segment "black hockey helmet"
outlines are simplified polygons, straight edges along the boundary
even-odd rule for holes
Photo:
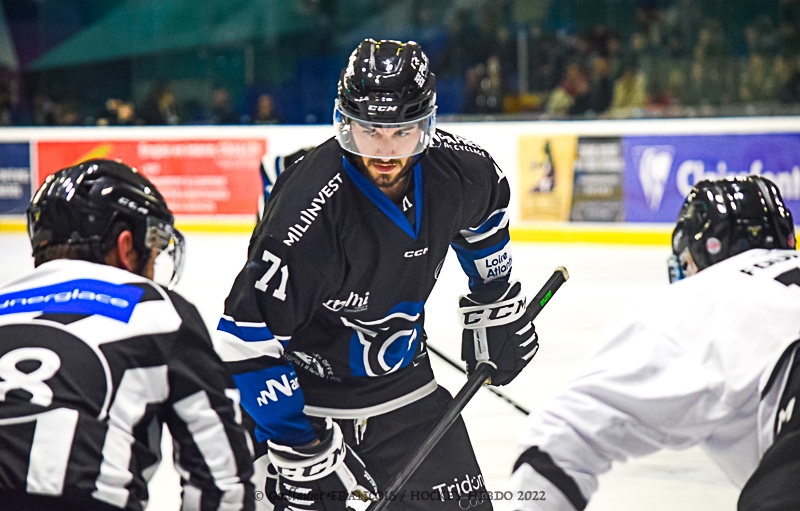
[[[403,157],[421,153],[429,144],[435,128],[435,76],[430,71],[428,58],[417,43],[412,41],[405,43],[397,41],[364,39],[352,53],[346,67],[342,70],[338,84],[338,95],[334,111],[334,124],[337,129],[337,138],[344,149],[356,154],[379,157]],[[352,135],[351,127],[353,123],[358,123],[366,128],[402,128],[413,129],[416,145],[412,144],[409,148],[403,147],[402,154],[367,154],[372,152],[359,147]],[[417,137],[416,128],[422,132]]]
[[[91,248],[95,262],[103,262],[105,258],[101,245],[115,223],[121,220],[126,222],[132,230],[135,251],[140,255],[141,267],[149,260],[151,249],[156,248],[172,257],[172,274],[169,280],[169,288],[177,283],[182,269],[184,244],[182,235],[174,227],[174,218],[162,196],[152,183],[134,169],[119,161],[100,159],[92,159],[58,171],[47,177],[32,199],[27,209],[28,231],[34,254],[50,246],[62,244],[88,244]]]
[[[776,185],[764,177],[753,175],[700,181],[689,193],[682,206],[672,237],[672,255],[669,260],[670,282],[684,278],[689,253],[698,271],[752,248],[783,249],[796,249],[796,244],[792,214],[785,204]]]

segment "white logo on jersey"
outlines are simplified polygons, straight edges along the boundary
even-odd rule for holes
[[[479,273],[485,282],[507,275],[511,271],[512,263],[511,253],[504,247],[503,249],[475,262]]]
[[[437,130],[432,137],[431,148],[436,148],[440,147],[453,150],[471,152],[480,155],[484,157],[488,157],[488,153],[475,143],[460,136],[441,132]],[[505,177],[499,169],[497,169],[499,176]]]
[[[305,224],[297,223],[288,228],[287,238],[283,241],[288,247],[299,240],[317,217],[323,206],[326,202],[326,197],[330,199],[339,188],[342,181],[340,173],[337,173],[318,193],[318,195],[312,199],[312,203],[310,207],[301,211],[300,214],[301,221]]]
[[[368,309],[369,292],[366,292],[362,298],[358,293],[351,292],[346,300],[338,300],[334,299],[324,302],[322,305],[333,312],[338,312],[343,310],[346,312],[360,312]]]
[[[451,484],[445,483],[433,486],[432,489],[438,491],[440,500],[454,500],[457,498],[465,497],[484,488],[484,483],[481,473],[474,476],[465,473],[465,479],[460,481],[454,478],[455,484]]]
[[[776,434],[780,433],[782,426],[790,421],[792,417],[796,398],[794,396],[788,403],[785,409],[779,411],[777,429]]]
[[[666,183],[670,173],[674,157],[675,149],[671,146],[656,146],[644,148],[642,152],[639,161],[639,177],[647,202],[648,206],[651,211],[658,211],[664,194]]]
[[[425,248],[414,251],[409,251],[404,253],[404,257],[406,258],[410,258],[417,257],[424,255],[428,252],[428,247],[425,247]]]
[[[293,378],[292,380],[288,380],[287,376],[283,374],[280,382],[274,379],[266,380],[267,389],[261,391],[260,396],[256,399],[259,406],[267,405],[269,401],[277,402],[279,398],[276,391],[280,392],[285,396],[290,397],[293,395],[293,391],[299,389],[299,384],[297,378]]]

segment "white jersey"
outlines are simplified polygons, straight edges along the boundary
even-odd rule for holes
[[[800,332],[800,252],[757,249],[732,257],[686,279],[636,299],[616,313],[602,331],[593,352],[577,368],[566,387],[556,397],[530,413],[520,438],[521,455],[511,482],[515,497],[519,491],[546,491],[546,501],[514,501],[511,510],[581,510],[597,488],[597,476],[609,470],[613,462],[643,456],[665,448],[681,449],[700,444],[737,487],[743,486],[772,442],[776,423],[776,406]]]

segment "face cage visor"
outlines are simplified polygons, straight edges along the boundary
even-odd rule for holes
[[[170,224],[162,220],[148,216],[145,243],[146,248],[159,251],[154,264],[154,281],[172,290],[177,284],[181,276],[185,259],[185,240],[181,233]]]
[[[414,156],[421,153],[430,146],[435,129],[435,119],[436,107],[426,116],[420,119],[399,123],[370,122],[353,118],[342,111],[338,99],[334,106],[333,120],[337,139],[342,148],[351,153],[369,158],[382,159],[398,159]]]

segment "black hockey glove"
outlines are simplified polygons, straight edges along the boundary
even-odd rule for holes
[[[337,424],[328,419],[325,424],[327,428],[320,439],[320,443],[307,447],[288,447],[268,442],[269,450],[268,457],[278,473],[277,496],[270,496],[278,509],[292,508],[299,510],[332,511],[341,511],[346,510],[349,496],[354,495],[364,501],[375,500],[378,491],[374,480],[368,473],[362,460],[344,443],[341,431]]]
[[[463,328],[462,341],[462,359],[466,361],[468,375],[474,371],[478,362],[488,363],[495,368],[489,384],[496,386],[505,385],[513,380],[531,360],[538,349],[538,338],[532,321],[534,308],[526,306],[526,299],[518,282],[513,282],[503,291],[476,293],[461,296],[459,303],[459,319]]]

